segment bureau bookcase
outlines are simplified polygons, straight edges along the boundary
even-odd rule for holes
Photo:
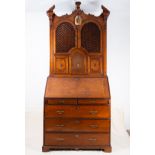
[[[90,14],[86,14],[80,7],[81,3],[76,1],[75,5],[75,9],[70,15],[57,16],[54,11],[55,6],[52,6],[47,12],[50,24],[50,73],[47,79],[44,98],[44,107],[43,130],[43,144],[42,151],[45,152],[52,150],[102,150],[106,152],[111,152],[111,101],[109,85],[107,74],[107,50],[106,46],[107,34],[107,19],[110,13],[104,6],[101,6],[102,12],[100,16],[95,16]]]

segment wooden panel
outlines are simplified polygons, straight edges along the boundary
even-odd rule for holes
[[[94,105],[90,106],[85,105],[79,106],[61,105],[56,105],[58,106],[52,105],[46,105],[45,108],[45,117],[48,118],[52,117],[69,118],[81,118],[79,117],[86,118],[110,118],[110,109],[109,105],[93,106]]]
[[[48,99],[47,103],[50,104],[77,104],[77,99]]]
[[[64,56],[56,56],[55,59],[55,73],[57,74],[61,73],[66,74],[68,73],[68,57]]]
[[[102,99],[78,99],[78,104],[107,104],[110,102],[108,100]]]
[[[61,119],[55,118],[57,119],[45,119],[45,132],[51,132],[55,131],[60,132],[81,132],[79,131],[84,132],[110,132],[110,120],[91,120],[87,119],[89,120],[73,119]]]
[[[76,50],[72,52],[69,58],[70,69],[70,73],[73,74],[86,74],[87,72],[87,57],[84,52],[82,52],[78,49],[74,49]]]
[[[102,58],[98,57],[92,56],[94,57],[90,57],[90,72],[91,74],[95,74],[98,73],[98,74],[102,72],[102,64],[101,59]]]
[[[109,99],[110,97],[108,82],[107,78],[59,78],[49,77],[47,81],[46,87],[45,98],[47,97],[48,98],[104,98]]]
[[[95,145],[109,145],[109,141],[110,137],[109,134],[84,134],[74,133],[76,134],[57,133],[51,134],[53,133],[45,133],[45,145],[48,145],[67,146],[65,145],[70,146],[77,145],[81,146],[86,145],[86,146]]]

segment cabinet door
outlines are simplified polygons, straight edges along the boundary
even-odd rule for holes
[[[99,38],[101,38],[100,34],[100,30],[98,26],[97,24],[96,26],[96,24],[92,22],[87,22],[89,23],[84,24],[81,31],[81,46],[85,49],[86,49],[88,53],[99,53],[101,48],[100,49],[101,43],[101,39]]]
[[[79,50],[75,50],[75,51],[71,53],[69,60],[70,68],[70,74],[87,74],[87,57],[85,53]]]
[[[76,45],[76,36],[77,38],[76,34],[75,27],[73,27],[73,25],[68,22],[63,22],[57,26],[55,34],[56,34],[56,53],[67,53],[70,49],[75,47]]]
[[[66,74],[68,73],[68,57],[66,56],[56,56],[55,59],[55,73],[58,74],[63,74],[61,73]]]

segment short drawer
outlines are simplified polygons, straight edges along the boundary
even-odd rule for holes
[[[81,132],[79,131],[84,132],[110,132],[110,120],[94,120],[86,119],[88,120],[76,119],[61,119],[63,118],[52,119],[48,118],[50,119],[45,119],[45,132],[52,132],[54,131],[63,132],[61,131],[66,132]]]
[[[110,139],[110,138],[109,134],[100,134],[98,133],[94,134],[78,133],[73,134],[72,132],[72,134],[60,133],[62,134],[58,133],[45,133],[45,145],[49,145],[66,146],[86,146],[90,145],[88,146],[99,145],[109,145]]]
[[[90,106],[86,105],[77,106],[66,105],[62,106],[64,105],[56,105],[58,106],[52,105],[46,105],[45,108],[45,118],[55,117],[58,118],[56,117],[65,118],[110,118],[110,106],[108,105],[102,105],[98,106],[88,105]]]
[[[108,100],[104,99],[78,99],[78,104],[107,104],[110,102]]]
[[[77,104],[77,99],[48,99],[47,102],[49,104]]]

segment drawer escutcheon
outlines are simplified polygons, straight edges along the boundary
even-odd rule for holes
[[[79,138],[79,135],[75,135],[76,138]]]
[[[75,120],[75,123],[78,124],[81,122],[79,120]]]
[[[64,104],[66,102],[63,100],[59,100],[58,103],[60,104]]]
[[[96,103],[96,100],[89,100],[89,103],[93,104],[91,103]]]

